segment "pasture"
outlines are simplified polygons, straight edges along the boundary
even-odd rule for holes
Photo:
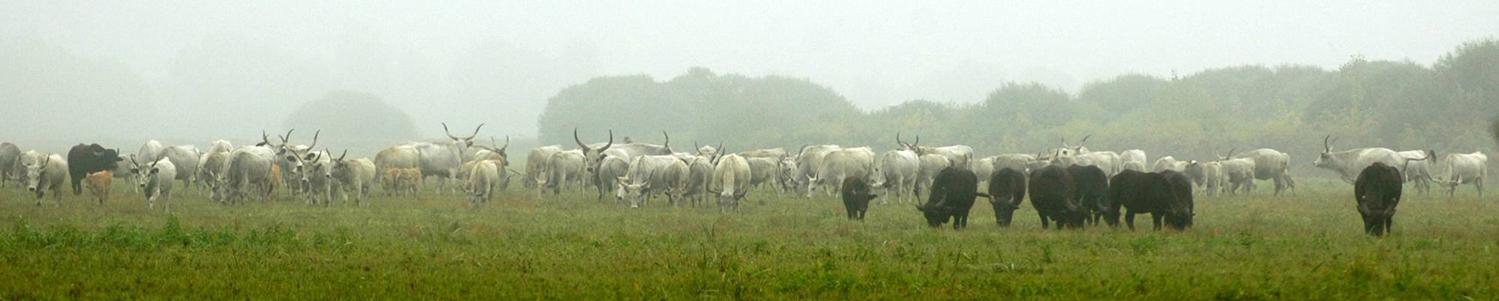
[[[1295,196],[1271,197],[1264,186],[1250,196],[1198,197],[1196,225],[1186,232],[1150,231],[1148,214],[1137,219],[1137,231],[1103,228],[1068,231],[1042,230],[1027,199],[1011,228],[998,228],[985,198],[976,204],[968,230],[929,229],[911,204],[871,205],[866,222],[847,221],[840,202],[830,197],[807,199],[760,190],[751,194],[738,213],[722,214],[714,207],[667,208],[663,198],[633,211],[581,189],[541,198],[516,183],[485,206],[470,209],[463,196],[425,191],[418,197],[376,197],[370,207],[312,207],[283,193],[280,201],[229,207],[208,201],[202,189],[176,194],[173,215],[148,210],[141,197],[117,181],[111,202],[101,206],[84,196],[67,195],[60,209],[49,198],[39,208],[25,191],[12,185],[0,190],[0,299],[104,299],[127,298],[234,299],[810,299],[1081,299],[1087,297],[1120,297],[1130,299],[1436,299],[1491,298],[1499,294],[1499,206],[1464,187],[1456,198],[1408,193],[1395,218],[1393,235],[1377,239],[1363,234],[1349,184],[1305,179]]]

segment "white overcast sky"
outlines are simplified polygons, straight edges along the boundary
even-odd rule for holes
[[[533,95],[551,95],[557,89],[596,75],[649,74],[662,81],[683,73],[692,66],[704,66],[718,73],[777,74],[809,79],[829,86],[867,110],[914,99],[973,103],[1006,81],[1037,81],[1074,91],[1084,83],[1133,72],[1163,76],[1242,64],[1309,64],[1333,69],[1356,55],[1371,59],[1409,60],[1426,65],[1464,42],[1499,35],[1499,1],[786,1],[128,1],[63,1],[0,1],[0,38],[40,40],[84,57],[123,62],[150,81],[164,80],[177,53],[214,36],[235,36],[309,60],[336,59],[343,41],[353,38],[370,40],[447,69],[481,44],[497,42],[552,59],[588,57],[586,72],[567,82],[539,86]],[[514,99],[534,104],[545,99]]]

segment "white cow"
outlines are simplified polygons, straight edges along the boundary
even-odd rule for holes
[[[945,156],[933,154],[928,154],[919,156],[919,169],[915,186],[914,191],[919,202],[922,194],[926,193],[926,190],[930,188],[937,175],[944,169],[953,163]]]
[[[154,209],[154,205],[159,198],[163,204],[164,211],[170,213],[170,203],[174,180],[179,178],[176,174],[179,170],[172,161],[171,157],[161,156],[158,160],[145,163],[133,160],[131,161],[132,169],[136,183],[144,193],[148,204],[148,208]]]
[[[649,155],[636,157],[631,163],[627,172],[627,176],[619,179],[624,199],[628,200],[631,208],[637,208],[645,204],[653,196],[663,194],[667,196],[670,204],[675,206],[677,197],[684,191],[690,171],[686,163],[672,155]]]
[[[343,200],[348,201],[350,194],[353,194],[355,203],[362,206],[369,204],[364,201],[375,182],[376,166],[369,158],[360,158],[345,160],[346,149],[341,155],[333,160],[333,166],[331,175],[338,185],[336,191],[341,192]]]
[[[1336,172],[1344,181],[1352,183],[1357,174],[1375,162],[1379,162],[1403,170],[1409,160],[1401,156],[1394,151],[1387,148],[1360,148],[1341,151],[1332,151],[1330,135],[1324,138],[1324,152],[1312,163],[1317,167],[1326,169]]]
[[[479,160],[475,165],[473,170],[469,173],[465,190],[469,192],[469,199],[471,204],[476,207],[489,201],[492,195],[494,188],[500,180],[501,171],[496,160]]]
[[[965,145],[954,145],[938,147],[928,147],[919,145],[920,139],[920,135],[916,136],[915,141],[909,144],[904,143],[900,138],[900,134],[898,132],[896,139],[898,144],[906,150],[910,150],[915,152],[919,155],[936,154],[947,157],[953,166],[960,168],[970,168],[969,162],[973,155],[973,151],[972,147]]]
[[[1121,166],[1121,170],[1133,170],[1141,172],[1147,172],[1145,168],[1149,163],[1146,154],[1143,150],[1135,149],[1131,149],[1120,153],[1120,158],[1122,161]]]
[[[524,177],[522,181],[523,186],[527,188],[535,188],[537,183],[536,180],[540,178],[544,172],[545,162],[552,154],[563,151],[561,145],[549,145],[535,148],[528,152]]]
[[[1487,156],[1480,151],[1467,154],[1446,154],[1438,164],[1434,174],[1438,175],[1432,179],[1448,191],[1449,197],[1455,195],[1455,191],[1458,185],[1472,183],[1482,199],[1483,195],[1483,183],[1486,179],[1487,169]]]
[[[709,191],[718,195],[718,203],[721,212],[728,211],[737,211],[739,201],[747,196],[751,175],[750,165],[742,156],[731,154],[721,157],[715,167],[713,179],[709,187]]]
[[[849,177],[857,177],[869,181],[874,169],[874,152],[868,147],[858,147],[854,148],[846,148],[830,152],[823,159],[823,164],[815,178],[810,179],[806,196],[811,197],[814,192],[820,188],[827,187],[826,191],[831,195],[839,191],[843,181]]]
[[[920,158],[914,151],[904,150],[893,150],[882,154],[877,167],[878,171],[873,174],[880,179],[871,186],[884,188],[886,198],[881,199],[883,203],[888,203],[889,197],[894,197],[898,203],[905,203],[909,197],[914,195],[915,188],[917,184],[920,167]]]
[[[68,163],[61,155],[52,154],[50,155],[39,155],[40,159],[28,162],[23,161],[26,177],[26,186],[28,191],[35,193],[36,205],[40,206],[46,191],[51,191],[57,206],[61,206],[62,189],[69,176]]]

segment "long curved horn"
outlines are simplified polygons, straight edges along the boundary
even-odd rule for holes
[[[506,143],[501,147],[500,148],[498,152],[504,155],[510,144],[510,139],[508,135],[506,135]]]
[[[319,135],[320,135],[320,129],[315,131],[315,133],[314,138],[312,142],[308,147],[309,150],[314,149],[317,144]]]
[[[452,135],[450,132],[448,126],[444,123],[446,122],[443,122],[441,123],[444,129],[445,135],[446,135],[451,139],[460,139],[457,137]]]
[[[896,141],[898,145],[898,146],[905,147],[907,146],[902,142],[901,135],[901,134],[898,130],[896,137]]]
[[[917,134],[913,143],[911,143],[912,148],[919,147],[920,140],[920,136],[918,135]]]
[[[580,149],[584,150],[586,153],[589,149],[590,148],[588,146],[582,142],[578,136],[578,131],[576,127],[573,132],[573,136],[574,136],[576,142]]]
[[[663,147],[669,150],[670,148],[669,144],[670,140],[669,134],[665,131],[663,130],[662,132],[665,140],[663,144]]]
[[[468,140],[474,139],[485,124],[486,123],[481,123],[481,124],[477,126],[473,133],[465,139]]]
[[[290,138],[295,129],[291,128],[284,136],[280,136],[283,144],[289,143]]]
[[[1236,148],[1232,148],[1228,151],[1227,155],[1224,156],[1222,160],[1226,160],[1232,158],[1232,156]]]
[[[695,140],[693,141],[694,145],[693,151],[700,151],[701,149],[701,147]]]
[[[1330,140],[1331,136],[1327,134],[1324,138],[1324,152],[1331,152]]]
[[[1088,135],[1087,135],[1079,142],[1079,146],[1084,146],[1087,141],[1091,136],[1091,134]]]
[[[346,149],[344,149],[341,154],[335,161],[343,161],[346,155],[348,150]]]
[[[263,130],[262,131],[262,141],[265,145],[269,145],[270,144],[267,133]]]

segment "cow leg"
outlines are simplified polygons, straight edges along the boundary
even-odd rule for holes
[[[1483,199],[1483,178],[1479,178],[1474,180],[1474,184],[1479,196],[1479,199]]]
[[[1131,210],[1126,210],[1125,215],[1124,214],[1126,224],[1129,230],[1131,230],[1131,231],[1135,230],[1134,223],[1135,214],[1136,213]]]
[[[1164,214],[1152,212],[1151,214],[1153,226],[1153,231],[1160,231],[1162,228],[1162,221]]]
[[[1048,214],[1044,212],[1038,211],[1038,215],[1042,225],[1043,229],[1049,229],[1049,222],[1048,220],[1049,216]],[[1058,228],[1060,228],[1060,224],[1058,224]]]

